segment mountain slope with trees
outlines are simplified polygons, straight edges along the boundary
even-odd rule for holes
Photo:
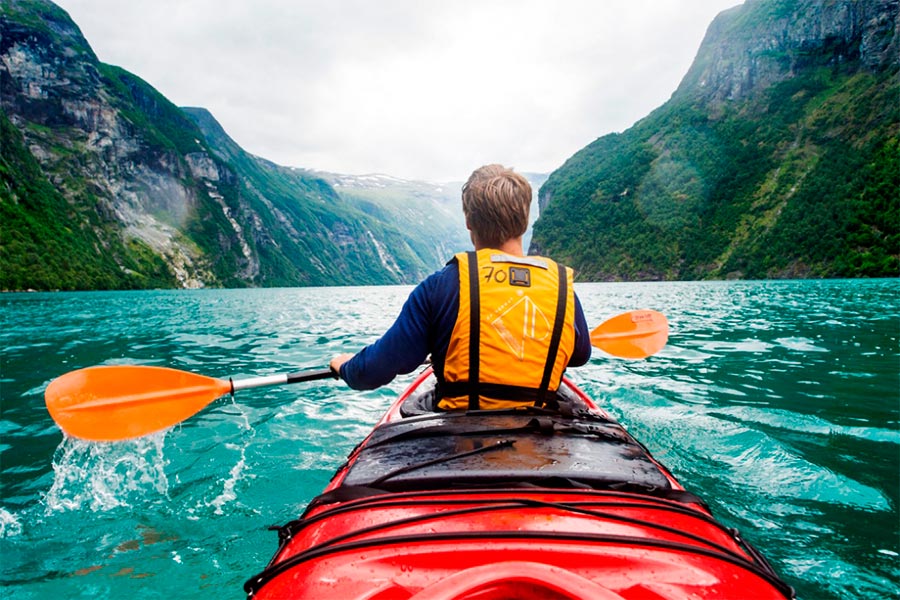
[[[415,223],[389,212],[376,214],[352,198],[344,199],[326,179],[313,173],[279,166],[241,150],[205,109],[179,109],[140,78],[120,68],[100,63],[69,14],[48,0],[6,0],[0,8],[0,126],[0,289],[114,289],[221,286],[232,287],[412,283],[441,265],[446,248],[433,242],[446,238],[452,247],[459,236],[454,223],[438,220],[419,233]],[[444,207],[444,198],[426,197],[420,203],[419,214]]]
[[[625,132],[601,137],[569,159],[540,189],[541,217],[536,225],[531,252],[548,254],[575,266],[580,280],[643,280],[729,278],[855,277],[900,275],[900,57],[897,32],[900,12],[897,0],[854,2],[850,0],[750,0],[719,15],[710,26],[693,65],[669,101]]]

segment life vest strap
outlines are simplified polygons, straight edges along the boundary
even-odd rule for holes
[[[479,387],[480,339],[480,295],[478,271],[478,259],[476,251],[467,252],[470,292],[470,322],[469,359],[469,381],[467,385],[468,395],[468,410],[478,410],[480,393]]]
[[[539,391],[538,401],[543,405],[555,365],[565,319],[568,281],[565,267],[561,264],[557,263],[558,273],[558,291],[556,312],[552,335],[543,375]]]

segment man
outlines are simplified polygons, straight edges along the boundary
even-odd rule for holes
[[[573,290],[573,271],[543,257],[525,257],[521,239],[527,228],[532,193],[529,182],[520,175],[500,165],[487,165],[474,171],[462,190],[463,213],[476,251],[458,254],[441,270],[428,277],[412,291],[393,326],[378,340],[355,355],[341,354],[332,359],[329,366],[354,389],[373,389],[390,382],[397,375],[414,371],[430,353],[437,381],[438,409],[493,409],[541,405],[550,401],[558,387],[565,367],[585,365],[591,354],[589,333],[581,306]]]

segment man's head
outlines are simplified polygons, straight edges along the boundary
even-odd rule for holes
[[[508,240],[522,236],[527,229],[532,192],[530,184],[524,177],[512,170],[496,164],[482,166],[474,171],[462,189],[462,204],[467,226],[473,234],[473,240],[484,247],[498,247]]]

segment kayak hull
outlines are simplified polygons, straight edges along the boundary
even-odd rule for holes
[[[765,560],[733,531],[717,523],[701,500],[688,492],[626,432],[567,379],[565,385],[578,407],[574,415],[484,414],[425,415],[403,418],[402,406],[428,379],[427,372],[399,399],[338,472],[324,493],[313,501],[301,518],[280,528],[280,548],[267,568],[244,586],[251,598],[339,598],[349,600],[420,600],[563,599],[790,598],[793,592],[779,580]],[[577,448],[565,455],[564,447]]]

